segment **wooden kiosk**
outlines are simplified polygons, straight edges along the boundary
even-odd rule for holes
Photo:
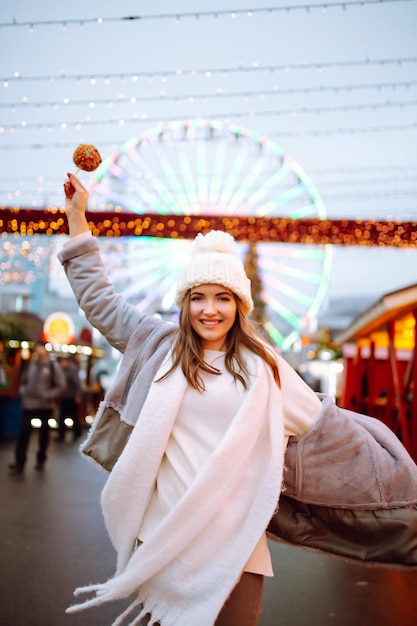
[[[417,461],[417,378],[416,338],[417,318],[417,283],[410,286],[384,295],[372,306],[356,318],[349,327],[335,336],[335,341],[342,347],[345,370],[345,379],[339,404],[346,408],[375,417],[380,419],[396,433],[412,457]]]

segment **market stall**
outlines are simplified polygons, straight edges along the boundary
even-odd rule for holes
[[[349,327],[337,335],[335,339],[342,346],[345,369],[345,378],[340,403],[343,407],[381,419],[396,433],[415,460],[417,460],[417,397],[414,392],[417,384],[416,332],[417,322],[417,284],[384,295],[372,306],[356,318]]]

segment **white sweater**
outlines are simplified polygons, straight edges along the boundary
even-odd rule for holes
[[[204,393],[188,386],[176,420],[174,425],[159,469],[153,494],[146,510],[138,536],[140,542],[145,542],[154,529],[175,506],[184,494],[205,462],[221,441],[226,431],[243,400],[246,392],[240,381],[236,383],[225,367],[225,353],[217,351],[206,350],[204,354],[205,361],[221,371],[220,376],[204,372],[200,373],[205,385]],[[289,436],[308,430],[320,410],[320,402],[314,393],[307,390],[307,395],[311,395],[311,401],[303,404],[307,409],[300,413],[299,408],[295,414],[289,402],[284,412],[284,430],[287,441]],[[254,551],[245,567],[245,571],[261,574],[267,576],[273,576],[271,558],[265,533],[263,533]]]

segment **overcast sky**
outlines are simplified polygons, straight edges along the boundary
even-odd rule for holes
[[[416,220],[417,207],[417,73],[417,1],[353,2],[242,2],[229,4],[223,0],[198,1],[106,2],[72,0],[65,4],[50,0],[3,0],[0,6],[1,134],[0,204],[39,208],[49,204],[62,204],[62,182],[66,171],[73,169],[72,152],[80,142],[95,143],[105,159],[129,139],[164,121],[200,118],[226,120],[266,135],[298,162],[317,187],[329,217],[374,217],[380,219]],[[334,254],[328,302],[342,295],[375,295],[416,282],[417,254],[415,250],[337,249]],[[122,19],[129,16],[143,16],[134,20]]]

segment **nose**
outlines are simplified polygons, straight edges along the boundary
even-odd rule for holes
[[[214,299],[207,299],[205,302],[203,312],[207,315],[214,315],[217,313],[217,309],[216,304]]]

